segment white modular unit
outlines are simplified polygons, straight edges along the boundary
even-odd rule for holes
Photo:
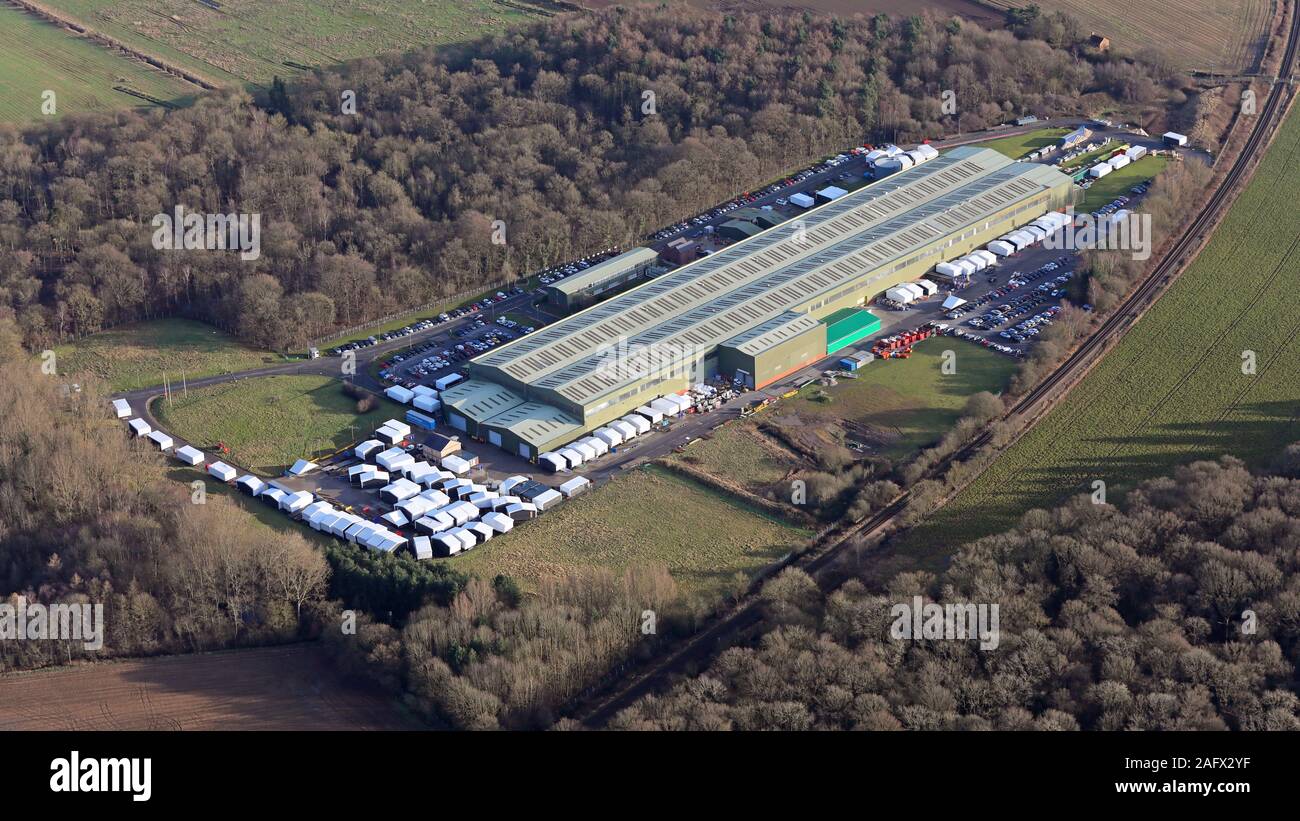
[[[515,475],[502,480],[497,487],[499,493],[504,494],[508,494],[510,490],[522,483],[529,481],[529,477],[522,475]]]
[[[288,494],[280,500],[280,509],[288,514],[296,513],[304,509],[312,503],[313,495],[307,491],[300,491]]]
[[[457,475],[464,475],[470,471],[472,466],[469,462],[453,454],[449,456],[445,457],[441,460],[441,467],[445,470]]]
[[[557,472],[568,469],[568,463],[566,459],[557,453],[551,452],[548,452],[538,455],[538,464],[542,467],[552,472]]]
[[[589,480],[584,477],[579,476],[569,480],[559,486],[560,492],[567,498],[572,498],[588,489],[591,484]]]
[[[460,540],[456,537],[447,533],[440,533],[430,537],[433,545],[438,555],[444,557],[453,556],[461,552],[462,548]]]
[[[563,500],[563,496],[557,490],[548,490],[533,498],[532,503],[538,511],[544,511],[556,505]]]
[[[246,474],[238,479],[236,485],[251,496],[256,497],[262,493],[267,487],[267,483],[252,474]]]
[[[1109,164],[1113,170],[1117,170],[1126,166],[1131,163],[1131,159],[1125,153],[1114,157],[1109,160]]]
[[[174,443],[171,437],[164,432],[159,430],[153,430],[146,436],[157,445],[161,451],[166,451],[172,448]]]
[[[584,462],[590,461],[598,457],[595,449],[581,441],[571,443],[570,447],[580,453]]]
[[[151,426],[143,419],[137,418],[129,421],[128,424],[135,437],[143,437],[148,435],[152,430]]]
[[[635,431],[637,435],[648,433],[651,428],[651,424],[648,419],[638,414],[629,414],[617,420],[631,426]],[[688,397],[681,397],[676,400],[670,399],[681,408],[683,412],[694,403]]]
[[[404,404],[408,404],[415,395],[412,391],[399,385],[395,385],[390,387],[385,391],[385,395],[394,401]]]
[[[204,453],[188,445],[185,445],[175,450],[174,456],[181,461],[189,465],[194,466],[201,464],[205,458]]]
[[[506,515],[510,516],[515,522],[525,521],[537,517],[537,508],[533,503],[527,502],[519,502],[507,506],[504,511]]]
[[[657,410],[650,405],[644,405],[637,408],[635,412],[643,416],[653,425],[658,424],[663,418],[663,413]]]
[[[393,505],[415,496],[422,490],[420,486],[404,478],[400,478],[381,488],[380,493],[381,498]]]
[[[1013,255],[1016,250],[1014,246],[1003,240],[996,240],[989,243],[986,247],[988,251],[1000,257],[1005,257]]]
[[[411,390],[416,396],[437,396],[437,392],[435,388],[425,385],[417,385],[411,388]]]
[[[1089,176],[1095,179],[1103,177],[1110,173],[1113,170],[1109,164],[1105,163],[1100,163],[1091,167],[1088,172]]]
[[[507,515],[498,512],[486,513],[480,521],[494,530],[497,534],[509,532],[514,527],[514,520]]]
[[[580,440],[577,444],[586,446],[594,451],[596,457],[607,454],[609,450],[609,445],[601,439],[593,435]]]
[[[365,460],[372,454],[383,449],[383,443],[376,439],[371,438],[357,445],[354,449],[354,454],[357,458]]]
[[[1133,146],[1126,151],[1126,155],[1129,157],[1130,161],[1135,161],[1146,155],[1148,151],[1145,146]]]
[[[116,399],[111,401],[117,418],[122,419],[129,418],[132,412],[129,403],[124,399]]]
[[[208,473],[223,482],[231,482],[237,477],[237,471],[233,467],[221,461],[217,461],[208,466]]]
[[[430,537],[426,536],[417,536],[411,540],[412,552],[417,560],[431,559],[434,555]]]
[[[625,442],[633,438],[638,435],[638,431],[636,427],[620,418],[608,424],[609,427],[622,435]]]
[[[557,453],[566,460],[570,468],[575,468],[581,465],[584,461],[582,453],[570,447],[567,447],[562,449]]]
[[[375,459],[376,463],[385,470],[391,473],[399,472],[402,468],[415,462],[413,457],[400,448],[392,447],[379,454]]]
[[[415,396],[412,405],[422,411],[429,413],[436,413],[441,407],[441,402],[436,396],[426,395]]]
[[[650,404],[651,408],[658,411],[666,417],[675,417],[680,414],[680,410],[676,404],[669,401],[665,398],[655,398]]]
[[[613,448],[623,443],[623,437],[619,433],[608,427],[598,428],[593,434],[593,437],[597,438],[604,442],[608,447]],[[663,413],[657,413],[658,417],[662,419]]]
[[[915,301],[916,297],[913,292],[900,286],[897,286],[886,290],[884,296],[888,299],[901,304],[908,304]]]
[[[434,386],[437,391],[442,391],[464,379],[464,377],[458,373],[452,373],[435,380]]]

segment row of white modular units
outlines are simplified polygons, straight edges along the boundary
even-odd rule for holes
[[[884,295],[888,299],[901,304],[908,304],[933,295],[939,291],[938,285],[929,279],[922,279],[911,283],[904,283],[886,290]]]
[[[385,390],[385,395],[394,401],[404,404],[409,404],[421,411],[428,413],[437,412],[442,407],[439,398],[439,391],[464,378],[457,374],[451,374],[436,381],[434,387],[419,385],[409,389],[399,385],[394,385]]]
[[[1041,216],[1022,228],[1008,233],[989,243],[986,247],[987,251],[999,257],[1009,256],[1039,242],[1060,230],[1070,222],[1070,217],[1063,213],[1052,211]]]
[[[623,417],[595,430],[589,435],[557,450],[539,454],[537,463],[550,472],[569,470],[602,456],[633,438],[649,432],[665,418],[676,418],[687,412],[694,404],[694,399],[689,394],[664,396],[655,399]]]
[[[956,279],[971,276],[996,264],[998,257],[988,250],[980,249],[953,261],[941,263],[935,267],[936,273],[952,279]]]
[[[1097,163],[1089,169],[1089,176],[1095,179],[1100,178],[1139,159],[1147,153],[1147,149],[1142,146],[1132,146],[1123,153],[1115,156],[1105,161]]]

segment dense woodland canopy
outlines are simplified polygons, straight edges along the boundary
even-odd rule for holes
[[[171,466],[150,442],[128,439],[119,420],[109,418],[103,384],[93,380],[75,391],[61,378],[44,374],[21,348],[13,322],[0,319],[0,511],[0,602],[103,604],[106,633],[104,649],[89,655],[79,641],[0,641],[0,670],[39,667],[78,659],[196,651],[294,640],[313,635],[322,624],[338,625],[326,595],[399,619],[429,601],[449,601],[466,581],[463,574],[406,557],[357,555],[350,545],[313,546],[299,531],[277,533],[250,525],[249,513],[214,489],[197,496],[190,485],[200,474]]]
[[[1255,476],[1233,457],[1180,467],[1172,477],[1143,482],[1120,508],[1095,504],[1085,495],[1053,511],[1030,510],[1014,530],[963,547],[944,573],[902,572],[880,586],[853,579],[826,595],[801,572],[788,572],[766,586],[767,632],[753,645],[726,649],[705,673],[619,714],[615,727],[647,729],[1039,729],[1300,730],[1296,669],[1300,649],[1300,444],[1288,448],[1276,473]],[[909,641],[889,639],[890,606],[918,595],[943,603],[999,603],[1001,645],[985,652],[973,641]]]
[[[710,13],[673,5],[574,14],[457,47],[358,61],[288,87],[277,81],[261,99],[236,91],[208,94],[181,111],[73,117],[24,130],[0,126],[0,310],[12,307],[29,348],[138,319],[181,313],[213,322],[256,344],[287,349],[335,329],[637,238],[818,157],[864,140],[906,140],[990,126],[1026,112],[1048,115],[1122,103],[1180,102],[1182,79],[1156,66],[1086,52],[1077,26],[1061,15],[1035,15],[1011,31],[987,31],[955,19]],[[240,261],[234,251],[156,251],[151,219],[179,205],[196,212],[261,214],[262,254],[256,261]],[[941,111],[943,89],[955,91],[960,120]],[[492,221],[506,223],[506,245],[492,244]],[[341,113],[345,90],[356,93],[356,114]],[[645,92],[654,92],[654,113],[647,113]]]

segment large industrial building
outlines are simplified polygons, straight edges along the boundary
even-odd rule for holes
[[[921,277],[938,263],[965,255],[1000,235],[1073,202],[1075,189],[1068,177],[1046,166],[1014,162],[993,150],[964,147],[849,194],[582,311],[472,360],[469,379],[441,394],[449,424],[530,459],[561,446],[653,400],[720,373],[759,387],[825,357],[831,351],[871,332],[874,318],[861,307],[890,287]]]
[[[574,310],[594,302],[600,294],[642,277],[657,261],[658,253],[649,248],[639,247],[601,262],[581,272],[565,278],[547,287],[546,291],[548,302],[564,311]]]

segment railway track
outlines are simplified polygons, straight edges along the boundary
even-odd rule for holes
[[[1287,42],[1278,74],[1244,147],[1204,207],[1125,302],[1056,369],[1018,401],[1002,418],[1023,422],[1026,430],[1044,416],[1139,319],[1196,253],[1233,200],[1238,186],[1248,177],[1279,122],[1290,93],[1300,41],[1300,7],[1293,11]],[[600,728],[623,709],[697,666],[703,666],[713,655],[759,624],[763,616],[760,604],[751,596],[750,601],[693,637],[659,661],[570,711],[570,717],[587,727]],[[840,558],[858,539],[873,537],[891,527],[910,501],[910,493],[906,491],[880,512],[831,537],[821,548],[787,563],[815,576]],[[992,440],[992,433],[986,430],[934,467],[932,475],[942,473],[949,465],[967,460]]]

